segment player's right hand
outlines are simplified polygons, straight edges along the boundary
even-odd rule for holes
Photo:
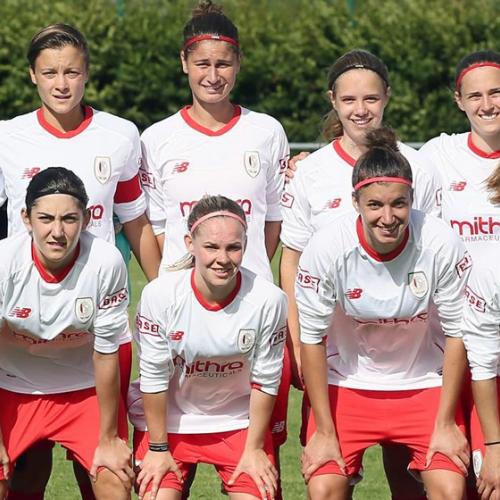
[[[0,466],[2,466],[4,479],[8,480],[9,478],[10,464],[10,460],[5,447],[4,448],[3,442],[0,441]]]
[[[285,172],[285,182],[288,183],[294,176],[294,174],[297,168],[296,162],[303,160],[308,157],[310,153],[308,152],[300,152],[300,153],[294,156],[289,160],[287,168]]]
[[[148,451],[140,465],[140,471],[137,476],[137,484],[139,488],[138,496],[139,500],[143,498],[150,483],[151,483],[150,500],[155,500],[162,480],[168,472],[172,472],[176,475],[179,482],[183,483],[183,476],[177,464],[169,451],[163,452],[156,452]]]
[[[347,475],[344,460],[341,454],[339,443],[335,434],[319,434],[315,432],[304,449],[301,459],[302,464],[301,468],[306,484],[307,484],[315,471],[320,467],[330,461],[336,461],[343,475]]]
[[[496,497],[500,498],[500,445],[486,446],[486,451],[477,482],[477,488],[482,500],[489,500]]]

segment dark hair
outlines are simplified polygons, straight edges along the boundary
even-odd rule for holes
[[[486,180],[486,189],[490,194],[489,198],[490,202],[496,205],[500,205],[500,161],[497,166],[490,176]]]
[[[72,171],[62,167],[50,167],[42,171],[34,176],[28,185],[25,200],[26,211],[29,217],[37,199],[41,197],[53,194],[64,194],[72,196],[78,200],[82,211],[85,211],[88,203],[88,197],[83,183],[79,177]]]
[[[366,135],[365,144],[368,149],[357,161],[354,167],[352,177],[352,185],[354,186],[363,180],[375,177],[397,177],[405,179],[411,182],[413,181],[412,171],[409,162],[400,152],[397,143],[397,136],[393,129],[386,127],[382,127],[371,131]]]
[[[30,67],[34,70],[36,61],[42,51],[46,49],[60,49],[68,45],[72,46],[80,50],[83,54],[87,70],[88,69],[90,60],[88,45],[86,40],[83,34],[75,28],[66,24],[58,23],[46,27],[34,35],[28,48],[27,55]]]
[[[201,0],[197,6],[193,10],[192,17],[185,25],[183,31],[183,49],[185,57],[196,47],[197,43],[192,44],[187,48],[185,48],[186,43],[194,37],[205,34],[222,36],[230,38],[239,44],[239,38],[238,29],[228,17],[224,15],[222,7],[214,4],[211,0]],[[239,55],[240,53],[239,47],[235,45],[230,45],[233,50]]]
[[[328,73],[328,90],[335,92],[335,87],[336,81],[341,75],[350,70],[355,69],[367,69],[376,73],[380,78],[384,86],[386,92],[390,86],[388,69],[382,60],[373,54],[367,51],[359,49],[354,49],[344,54],[334,62]],[[343,135],[343,128],[336,112],[333,108],[323,119],[322,133],[326,140],[330,141],[337,137]]]
[[[491,63],[500,64],[500,53],[492,50],[484,50],[472,53],[464,57],[458,64],[456,68],[455,77],[455,90],[460,94],[460,83],[463,76],[463,72],[468,68],[477,64],[484,63]]]
[[[214,212],[225,211],[233,213],[246,222],[246,217],[244,211],[239,204],[234,201],[233,200],[221,195],[210,196],[205,196],[195,204],[189,215],[187,223],[188,229],[190,231],[195,222],[204,216]]]

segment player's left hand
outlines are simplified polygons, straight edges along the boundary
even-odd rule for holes
[[[497,498],[500,493],[500,445],[495,445],[486,447],[486,451],[477,482],[477,486],[478,492],[481,496],[481,500],[492,500],[493,498]]]
[[[442,453],[452,460],[459,469],[467,476],[468,469],[470,462],[470,449],[469,444],[465,436],[458,426],[454,422],[446,425],[436,425],[433,433],[431,437],[429,448],[426,457],[426,469],[430,464],[435,453]]]
[[[130,488],[134,479],[134,473],[131,466],[131,459],[132,455],[131,451],[125,442],[117,436],[109,439],[101,439],[95,451],[92,466],[90,470],[90,476],[95,481],[97,477],[97,472],[99,467],[105,467],[118,476],[125,485]]]
[[[278,473],[274,465],[272,464],[264,450],[260,449],[255,449],[244,451],[237,466],[228,483],[231,486],[243,472],[251,477],[256,484],[259,490],[262,499],[266,500],[275,498],[278,485]]]
[[[10,460],[6,449],[3,444],[1,440],[0,441],[0,466],[3,470],[3,475],[6,480],[10,478],[9,476],[10,468]]]

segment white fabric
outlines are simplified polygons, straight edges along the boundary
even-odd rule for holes
[[[475,265],[470,275],[466,292],[466,304],[463,316],[463,333],[473,380],[481,380],[493,378],[500,374],[500,268],[498,264],[499,251],[491,255],[491,259],[488,263],[481,265]]]
[[[46,281],[32,260],[31,238],[26,232],[0,241],[0,344],[0,387],[15,392],[30,394],[48,394],[66,392],[95,386],[92,359],[93,350],[103,353],[113,353],[118,349],[120,336],[128,330],[127,306],[128,301],[126,268],[120,253],[113,245],[86,233],[81,235],[79,256],[69,272],[60,282],[52,283]]]
[[[354,210],[352,203],[352,175],[354,160],[344,153],[340,155],[331,143],[308,156],[305,160],[298,162],[294,177],[285,188],[281,202],[283,219],[281,240],[286,247],[302,252],[314,232],[328,224],[337,216]],[[436,196],[438,181],[432,170],[426,168],[414,149],[402,143],[398,143],[401,152],[408,160],[412,168],[414,192],[413,208],[429,213],[437,213]]]
[[[191,280],[192,270],[165,273],[144,288],[138,309],[135,335],[138,345],[140,365],[140,389],[147,393],[168,390],[167,431],[177,433],[210,433],[246,428],[248,424],[251,384],[257,384],[263,392],[273,395],[277,394],[282,370],[283,350],[286,337],[286,324],[287,306],[285,294],[276,286],[246,269],[241,269],[241,287],[232,302],[217,310],[208,310],[196,295]],[[129,395],[131,421],[136,428],[145,430],[145,422],[141,400],[135,384]]]
[[[194,203],[207,194],[226,196],[238,202],[245,212],[248,222],[248,245],[244,258],[243,265],[258,274],[272,280],[272,275],[265,248],[264,229],[266,221],[282,221],[279,204],[284,180],[283,175],[289,154],[288,143],[282,126],[270,116],[241,108],[241,116],[223,133],[214,135],[202,131],[186,117],[183,110],[151,126],[142,134],[143,162],[141,177],[145,193],[148,198],[149,216],[156,234],[165,233],[165,245],[163,251],[162,268],[175,262],[186,253],[183,237],[187,231],[187,219]]]
[[[471,262],[462,243],[443,221],[418,211],[411,211],[409,239],[404,249],[390,260],[381,261],[371,256],[360,242],[356,228],[356,214],[347,214],[335,220],[335,225],[317,231],[301,256],[297,279],[296,294],[301,326],[301,341],[308,344],[319,343],[328,332],[327,342],[330,347],[328,358],[330,384],[369,390],[399,390],[441,386],[442,352],[444,337],[433,316],[438,312],[442,329],[445,335],[459,337],[463,290]]]

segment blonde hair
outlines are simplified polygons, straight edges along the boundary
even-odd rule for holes
[[[496,168],[489,177],[485,181],[487,191],[489,192],[489,201],[495,205],[500,205],[500,161]]]

